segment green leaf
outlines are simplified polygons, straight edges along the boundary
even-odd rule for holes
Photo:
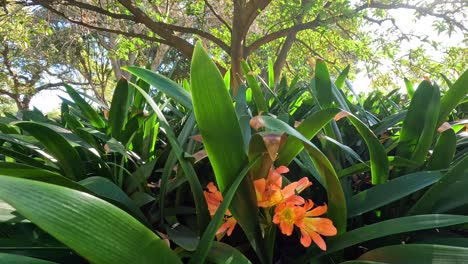
[[[237,249],[227,244],[215,241],[213,244],[207,257],[207,259],[210,263],[227,264],[250,264],[251,262]]]
[[[121,78],[117,84],[112,99],[111,107],[109,113],[109,124],[111,135],[115,138],[120,139],[121,132],[125,127],[127,120],[128,112],[130,104],[129,93],[130,93],[127,80],[125,78]]]
[[[387,263],[371,261],[356,260],[352,260],[352,261],[341,262],[340,264],[389,264]]]
[[[404,81],[407,92],[409,98],[412,99],[414,94],[414,90],[413,85],[409,79],[405,78],[404,77]]]
[[[330,75],[326,63],[322,60],[317,58],[315,69],[315,82],[316,96],[319,103],[322,109],[331,107],[333,103],[333,99],[332,84],[330,79]]]
[[[315,112],[308,117],[297,127],[297,131],[303,135],[306,139],[311,140],[325,125],[331,121],[340,110],[336,108],[329,108]],[[278,157],[276,161],[276,165],[289,165],[292,160],[299,154],[304,147],[303,143],[300,140],[293,137],[289,137],[286,141],[285,145],[280,149],[278,153]]]
[[[22,215],[28,219],[91,262],[96,263],[154,263],[155,258],[160,263],[182,263],[160,238],[135,219],[120,209],[98,198],[86,193],[51,184],[5,176],[0,176],[0,197],[16,209]]]
[[[273,61],[270,57],[268,60],[268,85],[270,89],[274,90],[275,86],[275,79],[274,66]]]
[[[256,118],[260,118],[267,129],[280,134],[286,133],[302,141],[321,177],[326,186],[328,201],[328,213],[337,228],[339,233],[346,231],[346,204],[341,184],[332,165],[325,155],[321,151],[299,132],[282,121],[268,116],[259,116]]]
[[[437,118],[440,106],[440,94],[438,88],[432,85],[427,81],[423,81],[417,89],[411,102],[400,132],[400,137],[399,144],[397,148],[397,155],[404,158],[412,160],[419,163],[423,162],[431,145],[436,128]]]
[[[254,74],[251,70],[249,66],[246,61],[242,60],[241,63],[242,68],[243,72],[248,84],[251,89],[253,98],[257,107],[257,111],[258,113],[263,112],[268,112],[268,107],[261,89],[256,79]]]
[[[339,75],[335,82],[335,84],[338,89],[342,89],[344,85],[348,74],[349,74],[350,66],[349,64]],[[357,97],[356,99],[358,99]]]
[[[15,159],[15,161],[20,161],[23,163],[28,164],[35,167],[40,168],[51,171],[57,172],[61,171],[57,168],[48,166],[44,164],[40,161],[30,157],[22,153],[11,150],[10,148],[0,147],[0,154],[2,154],[8,157]]]
[[[468,156],[466,156],[456,164],[444,175],[440,181],[432,186],[418,201],[410,210],[409,214],[418,214],[431,212],[438,213],[448,212],[467,205],[468,203],[468,197],[466,194],[466,187],[468,183]]]
[[[348,218],[357,216],[397,200],[417,191],[429,186],[439,180],[443,175],[439,172],[429,172],[418,172],[402,176],[383,184],[371,188],[361,192],[353,196],[349,199],[347,204],[348,212]]]
[[[88,190],[77,183],[55,172],[50,171],[31,166],[24,164],[18,163],[0,162],[0,174],[2,175],[28,179],[35,180],[58,185],[82,191],[86,191]]]
[[[363,138],[367,145],[369,152],[370,158],[371,172],[372,184],[380,184],[385,183],[388,179],[389,167],[387,155],[385,149],[379,141],[374,134],[364,123],[354,116],[348,113],[347,112],[347,117],[349,121],[353,124]]]
[[[49,153],[56,158],[60,166],[67,177],[74,180],[83,178],[84,176],[83,166],[78,152],[68,143],[66,139],[49,127],[33,122],[18,122],[16,125],[27,132],[41,142]]]
[[[105,127],[106,125],[104,121],[92,107],[83,99],[75,89],[70,86],[65,84],[64,87],[65,87],[68,94],[73,100],[83,113],[89,120],[92,125],[96,128],[101,129]]]
[[[439,125],[443,123],[447,118],[450,113],[457,105],[464,101],[468,93],[468,70],[466,70],[449,89],[444,95],[441,100],[440,107],[440,111],[438,120],[437,124]]]
[[[189,183],[192,193],[197,211],[196,215],[197,215],[198,224],[200,228],[200,232],[202,232],[208,224],[209,220],[209,214],[207,204],[203,192],[202,188],[195,171],[190,162],[185,158],[183,154],[184,152],[177,139],[174,132],[162,112],[151,97],[142,89],[131,82],[130,84],[140,92],[154,111],[158,118],[161,127],[164,131],[171,145],[172,149],[176,156]],[[165,193],[164,189],[167,186],[160,186],[163,190],[162,193]]]
[[[396,245],[379,248],[367,252],[358,258],[361,260],[378,261],[388,263],[407,263],[430,264],[449,264],[468,263],[468,248],[438,245],[418,244],[409,244],[407,245]]]
[[[102,198],[108,199],[112,201],[118,202],[119,204],[123,205],[125,210],[127,211],[141,222],[147,225],[147,221],[145,217],[139,209],[134,203],[127,195],[126,193],[121,190],[118,186],[109,180],[105,178],[97,176],[92,176],[78,182],[87,189],[91,191],[95,194]]]
[[[10,254],[4,253],[0,253],[0,263],[17,264],[53,264],[57,262],[52,262],[35,258],[25,256]]]
[[[221,225],[224,218],[225,213],[233,199],[241,183],[250,170],[255,164],[259,160],[260,156],[257,156],[243,169],[230,186],[223,194],[223,199],[211,221],[201,238],[196,250],[191,258],[190,263],[204,263],[206,257],[215,237],[218,230]],[[244,217],[248,217],[246,214]]]
[[[436,170],[447,169],[452,161],[453,158],[456,151],[456,145],[457,141],[455,133],[453,129],[448,129],[440,134],[439,139],[438,139],[432,154],[428,162],[427,167],[428,170]]]
[[[224,192],[234,181],[238,174],[247,163],[248,159],[244,149],[244,143],[240,127],[229,93],[225,88],[223,79],[216,66],[202,47],[199,41],[195,47],[191,68],[191,80],[194,111],[200,132],[203,138],[203,143],[213,169],[220,191]],[[253,182],[247,179],[242,182],[231,204],[230,209],[244,231],[256,252],[261,252],[260,237],[259,223],[257,215],[258,210]],[[259,254],[260,259],[263,254]]]
[[[143,80],[152,86],[160,90],[173,99],[189,109],[192,109],[192,100],[190,94],[176,83],[166,77],[146,69],[132,66],[126,66],[122,68],[131,73],[139,78]]]
[[[466,223],[468,222],[468,216],[452,215],[431,214],[429,215],[422,215],[403,217],[388,220],[358,228],[340,235],[333,237],[327,240],[327,245],[328,247],[326,252],[320,252],[317,250],[309,250],[306,259],[317,259],[321,257],[360,243],[374,239],[391,235],[420,230],[443,227]]]

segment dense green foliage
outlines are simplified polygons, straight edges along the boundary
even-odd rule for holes
[[[466,191],[468,164],[466,121],[467,116],[468,70],[452,83],[442,84],[424,80],[416,87],[410,98],[396,90],[386,94],[375,92],[365,98],[357,96],[345,83],[348,70],[338,72],[335,79],[325,62],[317,59],[314,76],[310,81],[282,80],[275,86],[270,70],[268,81],[251,74],[247,62],[243,66],[249,77],[234,96],[230,95],[227,83],[201,45],[197,43],[191,66],[191,80],[180,85],[147,69],[131,67],[125,69],[132,74],[131,80],[121,79],[115,90],[111,106],[97,105],[69,86],[65,86],[71,100],[64,99],[59,119],[50,119],[38,111],[21,111],[21,119],[8,114],[0,119],[0,260],[37,263],[153,263],[189,261],[193,263],[277,263],[307,262],[338,263],[355,259],[385,263],[404,260],[408,254],[422,263],[433,263],[430,254],[443,255],[442,263],[464,262],[468,241],[463,232],[468,221]],[[282,177],[285,182],[294,182],[305,176],[314,184],[301,196],[328,207],[327,217],[332,220],[338,231],[337,236],[326,239],[327,251],[321,251],[315,246],[305,248],[295,239],[281,235],[267,215],[273,213],[268,209],[258,210],[253,181],[267,175],[272,166],[289,166],[289,172]],[[211,220],[203,189],[211,181],[217,182],[224,199]],[[239,224],[231,236],[218,241],[213,241],[228,207]]]

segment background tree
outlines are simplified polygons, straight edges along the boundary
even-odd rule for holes
[[[0,52],[0,82],[1,86],[0,93],[6,101],[13,100],[19,110],[29,109],[29,105],[33,96],[44,90],[59,89],[65,83],[78,85],[92,88],[97,98],[104,101],[103,92],[107,86],[110,73],[106,62],[107,58],[99,57],[98,47],[88,34],[83,34],[75,29],[76,26],[64,23],[43,10],[34,11],[17,8],[12,9],[6,14],[1,17]],[[102,92],[98,92],[98,87],[102,87]]]
[[[468,4],[466,1],[451,1],[447,4],[443,1],[344,1],[308,1],[260,0],[208,1],[133,1],[129,0],[107,1],[38,1],[20,1],[26,5],[39,5],[67,19],[73,23],[93,29],[154,42],[174,48],[189,59],[192,55],[194,38],[198,36],[207,40],[208,45],[215,47],[214,54],[221,67],[228,64],[233,76],[233,88],[242,76],[239,60],[254,56],[260,56],[265,53],[276,53],[275,73],[277,77],[285,64],[290,50],[294,43],[307,43],[302,37],[302,31],[312,35],[312,41],[321,40],[316,48],[301,44],[307,50],[306,46],[314,50],[320,50],[332,44],[338,44],[343,38],[357,42],[355,49],[369,41],[367,33],[363,40],[352,35],[353,31],[362,30],[361,23],[385,23],[393,20],[387,10],[398,9],[414,10],[417,16],[433,16],[445,31],[462,30],[466,32],[466,16],[462,15]],[[384,45],[394,45],[394,39],[383,40]],[[338,37],[324,41],[324,35],[330,35],[331,33]],[[335,59],[327,53],[317,53],[332,61]],[[365,54],[356,53],[350,56],[368,57],[373,53]],[[7,5],[16,1],[6,1]]]

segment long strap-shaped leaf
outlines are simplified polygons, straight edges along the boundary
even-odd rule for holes
[[[202,232],[208,224],[209,220],[209,213],[201,185],[198,179],[194,169],[188,160],[184,159],[184,152],[178,141],[176,136],[174,132],[162,112],[153,100],[144,90],[137,86],[132,83],[129,83],[140,92],[155,112],[159,120],[161,128],[163,128],[165,133],[178,160],[186,176],[190,186],[196,207],[197,213],[198,224],[200,228],[200,232]],[[165,186],[163,189],[162,195],[165,195]]]
[[[347,118],[354,126],[358,131],[363,138],[367,145],[369,152],[371,163],[371,179],[373,184],[380,184],[384,183],[388,180],[389,168],[388,158],[387,157],[386,152],[383,146],[369,128],[357,118],[353,115],[347,113]]]
[[[308,117],[297,127],[297,131],[301,133],[304,137],[310,140],[327,124],[331,121],[340,110],[336,108],[327,108],[329,109],[320,110],[312,114]],[[285,145],[281,148],[278,154],[278,157],[276,161],[276,165],[288,165],[301,151],[304,147],[303,143],[300,140],[293,137],[289,137],[286,141]]]
[[[301,261],[312,260],[317,259],[322,256],[327,255],[346,248],[366,241],[395,234],[413,231],[450,226],[459,224],[468,223],[468,216],[435,214],[431,214],[427,215],[422,215],[398,218],[384,221],[374,224],[355,229],[338,236],[330,238],[327,242],[328,247],[326,252],[320,252],[316,248],[308,251],[306,259],[301,259]]]
[[[40,259],[25,256],[10,254],[4,253],[0,253],[0,263],[17,264],[56,264],[56,262],[52,262]]]
[[[370,161],[371,167],[372,183],[377,184],[386,182],[388,178],[389,166],[387,156],[384,148],[370,129],[355,116],[343,110],[340,115],[346,116],[351,123],[358,131],[363,138],[367,145],[369,150],[371,162]],[[318,132],[322,128],[331,121],[340,110],[336,108],[330,108],[321,110],[313,114],[305,120],[298,126],[297,131],[301,133],[308,140],[312,139]],[[302,150],[304,146],[299,139],[290,137],[287,140],[285,145],[279,152],[278,158],[276,162],[277,165],[286,165],[290,163],[298,153]]]
[[[436,130],[437,117],[439,113],[440,105],[440,94],[438,88],[432,85],[427,81],[423,81],[415,92],[401,129],[399,144],[397,148],[397,155],[401,157],[413,160],[422,164],[432,142],[434,134]]]
[[[451,128],[441,133],[433,150],[433,153],[427,164],[427,170],[439,170],[448,168],[453,159],[454,155],[456,151],[456,144],[457,139],[454,130]]]
[[[358,258],[361,260],[378,261],[386,263],[408,263],[431,264],[447,264],[468,263],[468,248],[464,247],[458,247],[441,245],[423,244],[409,244],[407,245],[396,245],[379,248],[367,252]]]
[[[70,145],[66,139],[56,132],[50,128],[44,125],[34,122],[18,122],[16,125],[27,132],[41,142],[45,147],[48,152],[57,159],[60,166],[63,170],[66,176],[71,179],[77,180],[82,179],[84,175],[83,166],[79,155],[77,151]]]
[[[164,242],[142,224],[120,209],[107,202],[89,194],[59,186],[36,181],[4,176],[0,176],[0,199],[4,200],[15,208],[22,215],[93,263],[111,264],[116,263],[152,263],[156,260],[160,263],[182,263],[177,257],[167,246]]]
[[[88,190],[78,183],[67,178],[58,173],[42,169],[28,165],[20,163],[4,162],[0,162],[0,174],[2,175],[27,179],[40,181],[62,186],[73,189],[81,191],[88,192]]]
[[[432,186],[418,201],[410,210],[409,214],[417,214],[433,212],[441,213],[449,211],[468,204],[468,198],[466,195],[466,189],[468,182],[468,154],[454,166],[443,176],[441,180]]]
[[[130,104],[130,93],[127,80],[125,78],[121,78],[117,84],[112,99],[111,107],[109,111],[109,124],[110,134],[115,138],[120,139],[121,132],[124,128],[127,121],[128,112]]]
[[[194,264],[199,263],[204,263],[204,261],[212,244],[218,229],[221,224],[224,217],[225,213],[235,194],[239,186],[244,178],[255,163],[259,160],[260,156],[257,156],[242,171],[236,178],[234,182],[230,186],[227,191],[223,193],[223,200],[219,206],[214,216],[203,235],[194,254],[189,262]]]
[[[248,84],[252,91],[252,95],[254,100],[257,107],[257,112],[268,112],[268,107],[261,89],[256,80],[254,74],[253,75],[249,66],[246,61],[241,61],[241,65]]]
[[[244,148],[244,143],[239,123],[229,94],[225,87],[223,79],[218,69],[200,43],[196,43],[192,60],[191,71],[192,96],[194,111],[199,129],[203,139],[203,143],[214,171],[219,188],[223,192],[232,184],[240,171],[244,168],[248,161]],[[258,210],[253,183],[251,180],[245,179],[241,184],[230,206],[230,210],[238,221],[256,252],[262,258],[262,249],[259,222],[257,214]]]
[[[104,121],[92,107],[81,97],[75,89],[68,85],[64,85],[68,94],[73,100],[83,113],[89,120],[91,124],[95,127],[99,129],[104,128],[106,125]]]
[[[441,172],[433,171],[423,171],[402,176],[383,184],[371,188],[361,192],[353,196],[347,201],[348,213],[348,218],[354,217],[360,215],[369,211],[398,200],[403,197],[422,189],[438,181],[442,176]]]
[[[180,103],[187,108],[192,109],[192,102],[191,95],[185,90],[176,83],[166,77],[151,71],[147,69],[136,67],[131,66],[127,66],[122,68],[131,73],[156,88],[160,90],[173,99]]]
[[[438,125],[442,124],[453,109],[465,99],[468,93],[468,70],[466,70],[449,89],[444,95],[441,100],[440,111],[438,121]]]

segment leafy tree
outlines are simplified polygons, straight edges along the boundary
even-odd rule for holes
[[[372,23],[384,23],[394,21],[388,10],[397,9],[405,9],[414,10],[417,17],[430,16],[436,18],[436,25],[442,31],[452,32],[456,30],[466,31],[466,19],[463,15],[463,11],[468,5],[466,1],[452,1],[448,3],[441,1],[371,1],[367,0],[357,1],[312,1],[307,0],[297,1],[245,0],[223,1],[138,1],[124,0],[99,2],[93,1],[32,1],[20,1],[27,5],[39,5],[67,19],[73,23],[94,29],[166,45],[175,49],[188,58],[192,56],[194,38],[198,36],[207,40],[212,49],[212,53],[222,70],[231,69],[234,88],[242,76],[240,61],[245,58],[258,56],[263,62],[267,61],[264,55],[275,55],[275,74],[277,78],[286,62],[289,52],[296,42],[301,44],[305,50],[316,50],[316,55],[332,61],[345,53],[348,58],[358,58],[371,61],[374,54],[380,46],[360,51],[360,47],[367,47],[371,44],[369,34],[362,31],[361,24]],[[396,44],[393,39],[380,39],[385,47]],[[346,45],[342,50],[343,42],[348,43],[352,41],[353,45]]]
[[[1,86],[0,93],[5,101],[14,101],[18,110],[29,109],[29,105],[33,96],[44,90],[59,89],[65,83],[78,85],[86,89],[90,88],[96,98],[102,102],[106,102],[106,94],[109,90],[109,85],[115,82],[111,80],[112,72],[109,60],[105,50],[100,44],[95,36],[89,34],[89,29],[71,24],[43,9],[36,10],[22,9],[18,6],[8,6],[0,21],[1,27],[0,42],[0,81]]]

